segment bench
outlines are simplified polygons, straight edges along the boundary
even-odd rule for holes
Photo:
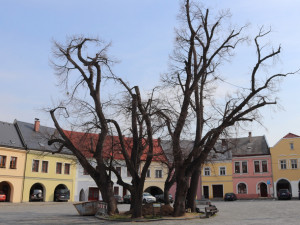
[[[205,207],[205,214],[206,218],[208,218],[218,212],[218,210],[215,205],[211,205],[207,207]]]
[[[205,209],[205,207],[210,206],[211,206],[211,204],[210,200],[206,199],[201,199],[203,200],[195,200],[196,210],[197,213],[204,213]]]

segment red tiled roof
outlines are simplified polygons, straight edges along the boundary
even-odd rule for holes
[[[88,133],[69,131],[64,131],[69,138],[78,150],[81,151],[84,156],[88,158],[92,158],[98,141],[99,135],[94,133]],[[121,151],[121,147],[119,141],[119,136],[107,136],[104,143],[103,156],[105,158],[109,158],[113,155],[114,160],[124,160],[124,157]],[[154,139],[153,142],[154,147],[153,150],[153,157],[152,161],[157,161],[166,162],[167,159],[157,139]],[[123,139],[125,147],[130,157],[133,143],[133,139],[128,137],[124,137]],[[142,156],[140,160],[146,160],[148,149],[150,148],[146,147]]]
[[[282,138],[296,138],[300,137],[300,136],[296,135],[292,133],[289,133]]]

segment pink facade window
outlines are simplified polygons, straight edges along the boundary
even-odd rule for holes
[[[242,172],[244,173],[248,173],[248,168],[247,163],[248,162],[244,161],[242,163]]]
[[[240,162],[235,162],[235,173],[240,173]]]
[[[268,172],[267,165],[267,161],[265,160],[263,161],[262,162],[262,172]]]
[[[260,165],[259,161],[254,161],[254,165],[255,173],[259,173],[260,171],[260,167],[259,163]]]
[[[239,183],[238,186],[238,194],[247,194],[247,188],[246,184],[242,183]]]
[[[259,173],[263,172],[264,173],[268,172],[267,163],[267,161],[266,160],[262,160],[260,161],[254,161],[254,169],[255,173]]]

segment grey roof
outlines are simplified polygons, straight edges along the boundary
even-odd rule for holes
[[[169,162],[173,162],[174,160],[173,155],[172,142],[169,140],[162,140],[161,139],[160,144]],[[182,140],[180,143],[181,148],[184,155],[188,155],[188,153],[192,150],[194,142],[192,141],[186,140]]]
[[[27,149],[32,150],[44,151],[49,152],[56,152],[59,146],[54,144],[50,146],[48,144],[48,140],[49,140],[54,136],[58,136],[58,133],[55,128],[48,127],[44,126],[40,126],[39,130],[38,132],[34,131],[34,124],[19,121],[15,120],[15,122],[14,122],[23,142]],[[64,154],[72,154],[72,152],[65,148],[59,153]]]
[[[0,146],[16,148],[24,148],[24,147],[19,136],[17,131],[14,125],[10,123],[0,121]]]
[[[232,138],[226,139],[225,142],[218,142],[215,144],[215,148],[217,151],[212,150],[207,157],[207,161],[216,161],[231,160],[233,156],[239,157],[240,156],[268,155],[270,155],[270,151],[265,136],[253,136],[255,137]],[[169,161],[169,162],[173,162],[173,158],[172,145],[171,141],[165,141],[161,140],[161,145]],[[193,141],[184,140],[180,142],[182,148],[184,153],[188,154],[193,147]]]
[[[246,137],[242,138],[228,139],[228,146],[231,150],[233,156],[241,156],[260,155],[269,155],[270,153],[269,147],[266,141],[265,136],[256,136],[252,137]]]
[[[221,143],[216,143],[215,148],[218,152],[225,152],[223,153],[216,153],[216,152],[212,150],[209,155],[207,159],[207,160],[212,161],[218,161],[227,160],[231,160],[232,156],[230,151],[225,151],[227,150],[222,147]],[[169,162],[173,162],[173,158],[172,143],[171,141],[161,140],[161,147],[162,147],[165,154],[169,161]],[[194,143],[193,141],[187,140],[182,140],[180,143],[180,145],[184,155],[187,156],[192,149],[193,149]]]

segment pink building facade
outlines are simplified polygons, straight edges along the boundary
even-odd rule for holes
[[[268,145],[264,136],[260,136],[252,137],[250,132],[249,137],[245,138],[240,138],[233,140],[234,144],[231,144],[233,157],[232,159],[233,189],[238,199],[248,199],[265,198],[269,198],[273,197],[273,186],[272,171],[271,158],[270,151]]]
[[[273,196],[273,187],[271,159],[271,155],[266,155],[264,156],[253,156],[235,157],[232,159],[233,167],[233,172],[232,170],[233,178],[233,189],[236,194],[238,199],[253,199],[263,197],[269,197],[269,198]]]

